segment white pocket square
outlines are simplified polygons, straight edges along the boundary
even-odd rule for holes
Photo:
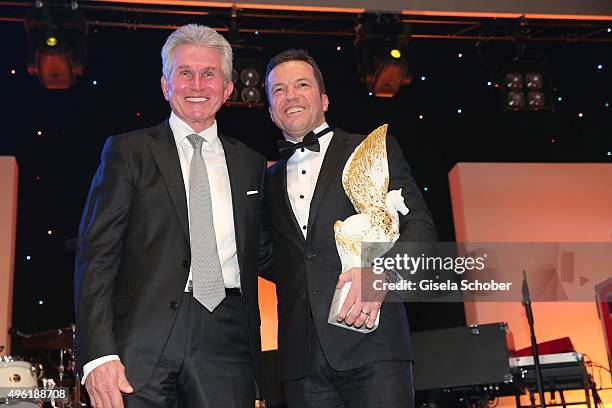
[[[247,191],[246,194],[247,196],[255,194],[259,193],[258,192],[257,190],[249,190],[251,191]]]

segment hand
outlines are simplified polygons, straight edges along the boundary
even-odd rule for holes
[[[91,405],[95,408],[124,408],[121,392],[126,393],[132,393],[133,389],[127,380],[125,373],[125,368],[119,360],[114,360],[105,363],[97,367],[90,372],[85,381],[86,388],[91,400]]]
[[[387,291],[375,290],[371,284],[363,285],[361,280],[372,281],[375,276],[371,268],[362,268],[354,267],[344,273],[340,274],[336,288],[342,288],[347,282],[351,282],[351,286],[348,294],[337,317],[338,323],[343,321],[348,325],[352,325],[359,329],[365,322],[368,329],[373,328],[381,306],[386,296]],[[366,299],[370,301],[362,301]],[[363,292],[364,288],[367,291]]]

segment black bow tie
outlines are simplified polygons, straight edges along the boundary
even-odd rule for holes
[[[293,154],[296,150],[301,148],[305,148],[311,151],[320,152],[320,147],[319,138],[332,131],[332,127],[328,127],[316,134],[312,131],[305,135],[302,142],[298,143],[292,143],[288,141],[284,140],[279,140],[277,143],[280,155],[283,159],[288,160]]]

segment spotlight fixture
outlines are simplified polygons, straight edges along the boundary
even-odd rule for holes
[[[86,50],[86,20],[79,10],[60,7],[40,5],[42,6],[30,8],[26,17],[27,47],[26,59],[29,74],[36,75],[43,86],[48,89],[69,89],[74,85],[77,76],[82,75],[84,67]]]
[[[357,36],[354,43],[358,59],[359,72],[362,80],[366,85],[369,92],[378,97],[392,98],[398,93],[400,88],[410,84],[413,78],[413,70],[410,63],[409,46],[410,35],[409,30],[410,26],[402,23],[395,15],[364,14],[357,28]]]
[[[505,103],[504,108],[505,111],[554,111],[554,89],[550,74],[546,68],[543,59],[539,57],[522,56],[520,57],[508,58],[504,62],[500,81]]]
[[[227,106],[235,107],[258,108],[263,108],[264,104],[263,53],[261,47],[255,47],[233,44],[234,54],[234,60],[232,78],[234,89],[231,96],[226,103]]]

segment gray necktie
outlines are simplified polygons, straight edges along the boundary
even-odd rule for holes
[[[211,312],[222,302],[226,295],[221,267],[217,249],[213,219],[209,180],[205,163],[202,154],[202,145],[205,139],[198,135],[192,134],[187,137],[194,150],[190,165],[189,188],[189,207],[191,254],[191,266],[193,285],[193,297]]]

